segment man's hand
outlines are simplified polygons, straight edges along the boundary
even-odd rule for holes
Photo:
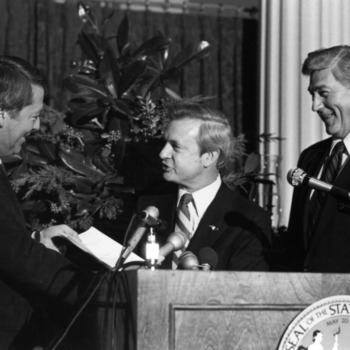
[[[51,226],[45,229],[40,232],[40,243],[44,244],[47,248],[60,252],[57,246],[53,243],[52,238],[56,236],[71,236],[75,238],[80,240],[78,233],[66,225],[57,225],[55,226]]]

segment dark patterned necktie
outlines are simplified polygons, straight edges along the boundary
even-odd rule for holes
[[[183,248],[174,252],[173,255],[172,268],[176,270],[180,255],[184,252],[190,240],[192,231],[191,220],[190,212],[188,207],[189,203],[193,201],[192,194],[186,193],[181,196],[177,210],[176,222],[175,227],[175,231],[182,231],[187,236],[186,242]]]
[[[323,171],[320,180],[325,182],[329,184],[333,184],[337,176],[342,164],[342,156],[345,150],[345,146],[342,140],[335,145],[329,158],[325,163]],[[326,195],[325,191],[315,190],[310,200],[309,231],[311,235],[320,214],[320,212],[323,206]]]

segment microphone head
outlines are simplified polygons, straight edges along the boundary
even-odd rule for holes
[[[216,267],[218,263],[218,256],[215,250],[209,247],[203,247],[205,248],[201,248],[198,252],[198,258],[200,265],[203,265],[208,269],[214,270]]]
[[[180,269],[189,270],[198,270],[199,268],[199,263],[198,259],[193,253],[189,251],[186,251],[182,253],[179,258],[178,266]]]
[[[165,230],[167,226],[167,224],[165,221],[158,219],[159,215],[159,209],[153,206],[149,206],[139,213],[138,214],[138,218],[146,225],[160,231]]]
[[[149,206],[145,208],[144,212],[146,212],[146,218],[148,214],[148,216],[151,216],[156,219],[159,217],[159,212],[158,208],[157,208],[154,206]]]
[[[187,237],[185,233],[181,231],[176,231],[172,233],[168,236],[167,242],[172,244],[174,246],[173,250],[176,251],[184,247],[185,243],[186,243]]]
[[[299,168],[293,168],[291,169],[290,169],[287,175],[287,180],[289,183],[290,184],[295,187],[299,187],[302,185],[303,185],[306,175],[305,171]]]

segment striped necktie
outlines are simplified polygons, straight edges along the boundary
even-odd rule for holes
[[[332,185],[335,180],[342,165],[342,155],[346,150],[343,141],[339,141],[334,147],[331,154],[328,159],[325,163],[323,171],[320,180]],[[322,191],[316,190],[312,196],[309,205],[310,209],[309,222],[309,231],[311,235],[317,221],[324,203],[326,197],[326,193]]]
[[[189,203],[193,201],[193,197],[192,194],[184,193],[181,198],[178,205],[176,218],[175,231],[182,231],[187,236],[186,242],[183,248],[174,252],[173,255],[172,268],[176,270],[180,255],[184,252],[191,238],[192,231],[191,220],[190,212],[188,207]]]

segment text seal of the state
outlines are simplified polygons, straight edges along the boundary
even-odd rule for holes
[[[350,296],[346,295],[339,295],[322,299],[312,304],[300,313],[290,324],[284,333],[277,350],[345,350],[350,348]]]

